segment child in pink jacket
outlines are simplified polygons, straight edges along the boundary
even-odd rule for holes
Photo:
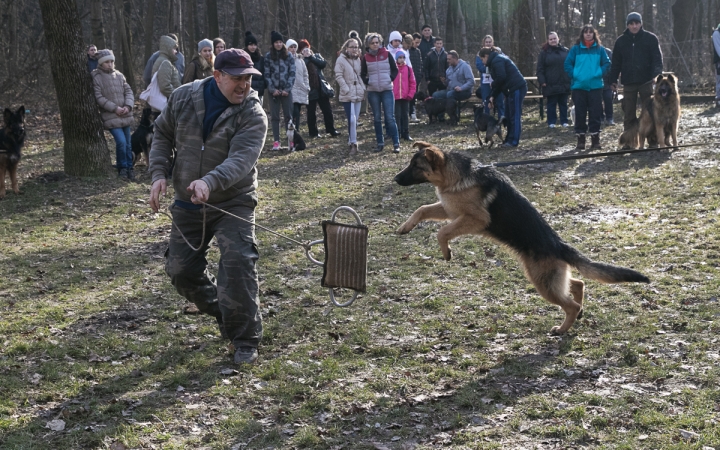
[[[403,50],[398,50],[395,55],[396,62],[398,69],[398,74],[393,83],[393,89],[395,101],[395,118],[400,135],[402,139],[409,141],[413,140],[409,135],[409,107],[416,91],[416,82],[412,68],[406,64],[406,60],[407,56]]]

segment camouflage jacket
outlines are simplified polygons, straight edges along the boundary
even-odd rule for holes
[[[172,93],[165,108],[155,122],[155,128],[150,157],[150,171],[153,182],[166,178],[170,172],[173,150],[177,150],[172,176],[176,199],[189,202],[190,196],[186,189],[193,180],[202,179],[210,189],[209,203],[222,203],[244,194],[254,192],[257,186],[257,173],[256,164],[266,137],[268,122],[256,91],[250,90],[243,103],[228,107],[216,121],[205,142],[202,138],[205,109],[203,84],[213,81],[213,76],[180,87]]]

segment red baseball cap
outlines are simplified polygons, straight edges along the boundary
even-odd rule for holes
[[[216,56],[213,69],[224,72],[232,76],[236,76],[252,74],[253,75],[264,75],[255,68],[250,56],[245,50],[232,48],[221,52]]]

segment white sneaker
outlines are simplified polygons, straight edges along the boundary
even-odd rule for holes
[[[568,123],[563,123],[562,126],[563,128],[567,128],[569,126]]]
[[[413,113],[411,116],[411,121],[414,122],[418,122],[418,120],[416,114],[417,113]]]
[[[549,124],[549,128],[555,128],[555,124]]]

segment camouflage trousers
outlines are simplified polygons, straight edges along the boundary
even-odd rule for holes
[[[256,267],[259,256],[256,245],[253,225],[207,207],[205,225],[205,239],[200,242],[203,230],[203,209],[192,210],[172,205],[173,223],[165,269],[178,293],[196,305],[201,312],[215,317],[237,349],[242,346],[257,347],[262,336],[262,321],[259,305],[258,273]],[[220,257],[217,280],[207,270],[207,256],[209,243],[215,235],[220,251]],[[246,206],[221,207],[227,211],[254,223],[254,209]],[[193,246],[201,245],[199,251],[193,251],[181,237],[178,228]]]

